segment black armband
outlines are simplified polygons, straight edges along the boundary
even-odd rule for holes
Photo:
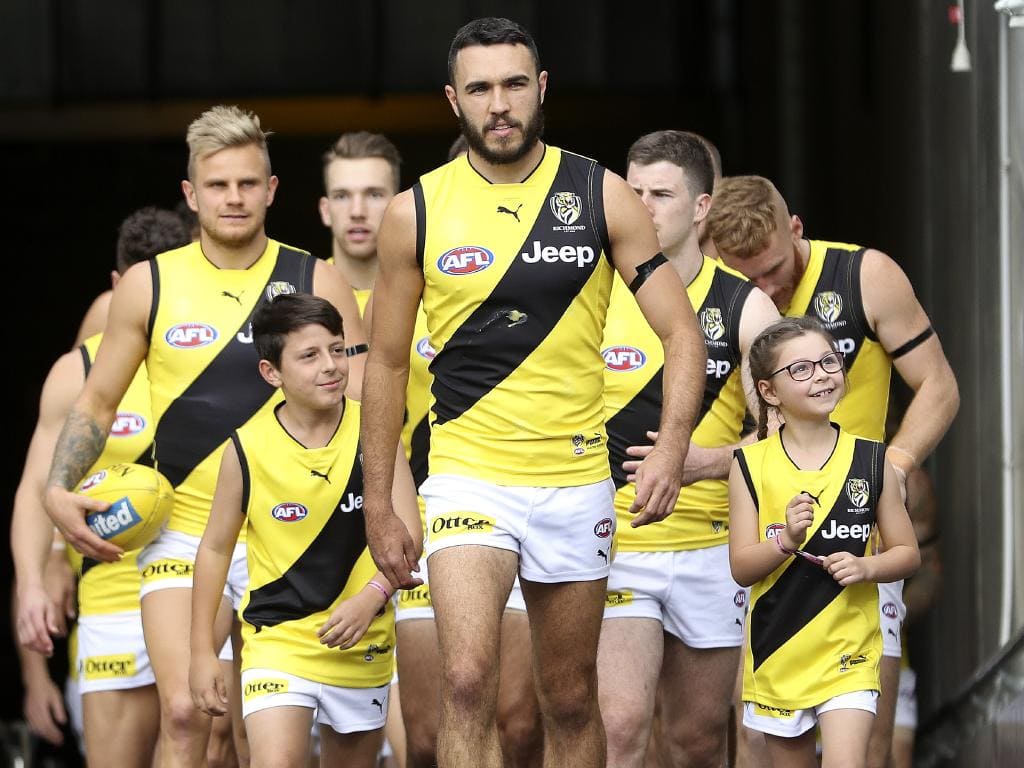
[[[930,326],[921,333],[908,341],[890,353],[890,358],[895,359],[904,355],[916,348],[921,344],[934,335],[934,329]]]
[[[353,357],[360,354],[367,353],[369,349],[369,345],[366,343],[362,343],[347,347],[346,346],[345,351],[346,357]]]
[[[668,261],[661,251],[652,257],[647,261],[637,266],[637,275],[629,285],[630,291],[635,295],[640,287],[646,282],[656,269]]]

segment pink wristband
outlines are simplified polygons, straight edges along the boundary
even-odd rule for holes
[[[391,599],[391,593],[384,587],[380,584],[374,580],[370,580],[366,586],[371,586],[380,592],[385,598],[385,603]]]
[[[793,550],[786,549],[781,541],[781,531],[773,537],[776,544],[778,548],[781,553],[787,556],[791,556],[793,554]]]

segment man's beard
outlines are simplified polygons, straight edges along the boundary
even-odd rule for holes
[[[498,122],[496,118],[490,118],[482,130],[468,122],[463,111],[459,111],[458,119],[462,133],[471,149],[486,162],[493,165],[513,164],[526,156],[538,142],[544,131],[544,115],[539,98],[535,110],[525,125],[510,118],[504,118],[503,122],[513,128],[519,128],[522,132],[522,141],[517,145],[512,145],[512,139],[499,139],[499,149],[494,149],[486,143],[485,132],[493,127]]]

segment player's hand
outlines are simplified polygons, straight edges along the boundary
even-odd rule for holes
[[[630,525],[635,527],[663,520],[673,511],[681,486],[681,467],[685,456],[672,456],[668,450],[656,445],[642,462],[636,473],[636,497],[628,512],[636,515]]]
[[[709,468],[712,464],[713,454],[708,449],[691,442],[688,449],[682,473],[682,486],[689,485],[713,476]],[[652,441],[652,444],[627,447],[626,454],[634,458],[623,462],[622,467],[627,474],[626,479],[630,482],[636,482],[636,472],[642,462],[654,449],[654,443],[658,440],[659,432],[648,430],[645,435]]]
[[[808,530],[812,523],[814,515],[812,505],[814,500],[808,493],[801,493],[794,497],[789,503],[786,510],[786,528],[778,534],[781,538],[781,542],[787,549],[794,550],[800,548],[806,539]]]
[[[64,740],[61,727],[68,721],[61,692],[50,678],[42,678],[26,685],[23,703],[23,714],[32,732],[53,745],[60,746]]]
[[[93,512],[104,511],[109,508],[109,503],[73,493],[57,486],[49,486],[44,495],[44,503],[49,516],[68,544],[84,555],[105,562],[114,562],[123,553],[122,549],[96,535],[85,523],[85,516]]]
[[[44,575],[44,587],[47,593],[56,604],[66,618],[73,620],[77,615],[77,584],[75,574],[62,548],[52,550],[46,565]]]
[[[228,711],[228,695],[220,662],[215,653],[193,654],[189,670],[189,682],[192,699],[196,707],[207,715],[216,716],[224,716]]]
[[[50,658],[53,652],[53,644],[51,636],[64,636],[67,632],[62,610],[42,586],[18,585],[16,625],[18,641],[25,648]]]
[[[826,569],[839,584],[843,586],[871,580],[868,558],[856,556],[848,552],[838,552],[822,558],[822,567]]]
[[[422,584],[422,580],[411,575],[419,570],[419,564],[414,543],[405,525],[395,513],[389,498],[380,506],[364,503],[364,517],[367,543],[372,557],[379,570],[389,581],[393,589],[411,589]]]
[[[382,608],[383,594],[371,587],[365,587],[359,593],[340,603],[317,633],[321,643],[327,647],[346,649],[351,647],[363,637],[373,619]]]

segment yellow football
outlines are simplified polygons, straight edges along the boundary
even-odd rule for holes
[[[86,517],[86,522],[95,534],[127,551],[137,549],[151,542],[158,534],[170,515],[174,502],[174,491],[169,481],[154,468],[136,464],[116,464],[88,476],[77,488],[77,492],[94,499],[111,503],[107,511],[90,513]]]

